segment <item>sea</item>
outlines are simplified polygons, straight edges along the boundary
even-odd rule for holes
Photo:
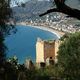
[[[48,31],[43,30],[36,28],[34,28],[30,26],[26,26],[18,25],[17,27],[16,25],[17,32],[14,34],[12,34],[10,35],[5,38],[5,45],[6,45],[8,49],[6,53],[7,53],[7,58],[14,57],[12,56],[17,56],[19,63],[21,63],[21,64],[25,62],[26,59],[30,59],[34,62],[35,62],[36,56],[36,46],[37,38],[41,38],[43,40],[53,40],[58,39],[57,35],[52,33]]]

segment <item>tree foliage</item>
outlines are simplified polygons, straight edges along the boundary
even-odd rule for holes
[[[2,35],[0,35],[0,63],[1,63],[5,60],[5,54],[2,53],[6,53],[5,52],[6,47],[3,42],[4,39]],[[4,46],[4,47],[3,48],[3,46]],[[1,65],[1,64],[0,64],[0,65]]]
[[[13,28],[10,26],[6,24],[9,22],[9,18],[11,17],[12,12],[10,6],[10,0],[0,0],[0,60],[2,60],[1,56],[2,57],[4,58],[5,54],[5,50],[6,50],[3,40],[4,42],[4,36],[5,36],[10,33],[8,32]]]
[[[0,34],[4,36],[10,33],[10,29],[11,31],[14,27],[15,26],[11,26],[10,20],[11,22],[10,18],[12,18],[12,10],[10,6],[10,0],[0,0]],[[9,25],[8,26],[8,24],[9,24]]]
[[[66,78],[68,80],[79,80],[80,76],[80,32],[76,32],[78,33],[75,33],[70,36],[68,37],[70,38],[66,38],[59,48],[58,55],[58,62],[59,66],[61,69],[62,77]]]
[[[10,34],[11,30],[14,31],[14,25],[13,27],[10,23],[10,19],[12,16],[12,9],[10,7],[10,0],[0,0],[0,55],[3,54],[4,55],[6,51],[6,49],[4,43],[4,37]]]
[[[10,0],[0,0],[0,80],[15,80],[15,77],[14,74],[15,76],[15,69],[11,64],[6,61],[6,49],[8,48],[5,47],[4,40],[5,40],[4,37],[10,33],[10,31],[15,27],[11,26],[10,25],[10,21],[9,23],[10,19],[10,18],[12,15],[12,11],[10,7]],[[11,77],[14,76],[14,77],[14,78]]]

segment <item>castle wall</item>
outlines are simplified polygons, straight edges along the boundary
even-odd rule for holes
[[[44,62],[44,42],[42,41],[38,41],[36,44],[36,63]]]
[[[46,63],[46,61],[51,59],[55,61],[57,60],[56,55],[57,57],[57,52],[59,47],[59,43],[60,45],[59,41],[54,41],[56,40],[52,41],[45,41],[40,39],[40,40],[37,41],[36,46],[36,63],[38,63],[42,62]]]
[[[49,58],[50,60],[50,58],[54,59],[55,55],[55,48],[54,44],[56,44],[54,42],[50,43],[49,42],[45,42],[44,47],[44,59],[46,63],[46,59]]]
[[[57,62],[57,58],[59,47],[60,43],[59,39],[58,41],[55,41],[55,60],[54,58],[55,62]]]

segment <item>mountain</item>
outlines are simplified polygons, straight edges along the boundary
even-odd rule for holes
[[[40,19],[39,14],[46,12],[47,10],[53,7],[53,5],[51,1],[49,0],[30,0],[25,3],[25,7],[20,6],[16,6],[11,9],[13,9],[13,13],[14,17],[16,20],[17,21],[23,21],[27,19],[29,20],[30,19],[31,20]],[[66,0],[66,4],[72,7],[73,8],[80,9],[80,1],[78,0],[74,1],[76,0]],[[54,13],[50,16],[54,16],[56,14]],[[42,17],[43,20],[45,17]],[[54,5],[54,7],[55,7],[55,6]],[[50,15],[50,14],[49,13],[49,15]]]
[[[22,21],[23,20],[30,19],[39,18],[39,14],[40,14],[46,11],[51,8],[52,8],[52,3],[49,1],[43,0],[45,1],[29,1],[25,3],[25,7],[19,6],[17,6],[13,7],[13,11],[14,17],[15,17],[17,21]]]
[[[80,10],[80,0],[66,0],[66,2],[65,3],[69,6],[73,8],[78,9]]]

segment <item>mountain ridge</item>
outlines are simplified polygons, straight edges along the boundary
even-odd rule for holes
[[[18,21],[23,18],[26,18],[23,20],[33,18],[35,17],[38,17],[39,19],[39,14],[40,14],[46,11],[51,8],[53,7],[51,5],[53,4],[49,1],[40,1],[32,2],[34,1],[29,1],[25,3],[25,7],[19,6],[20,7],[16,6],[11,9],[13,9],[14,17],[14,19],[15,17],[17,21]]]

